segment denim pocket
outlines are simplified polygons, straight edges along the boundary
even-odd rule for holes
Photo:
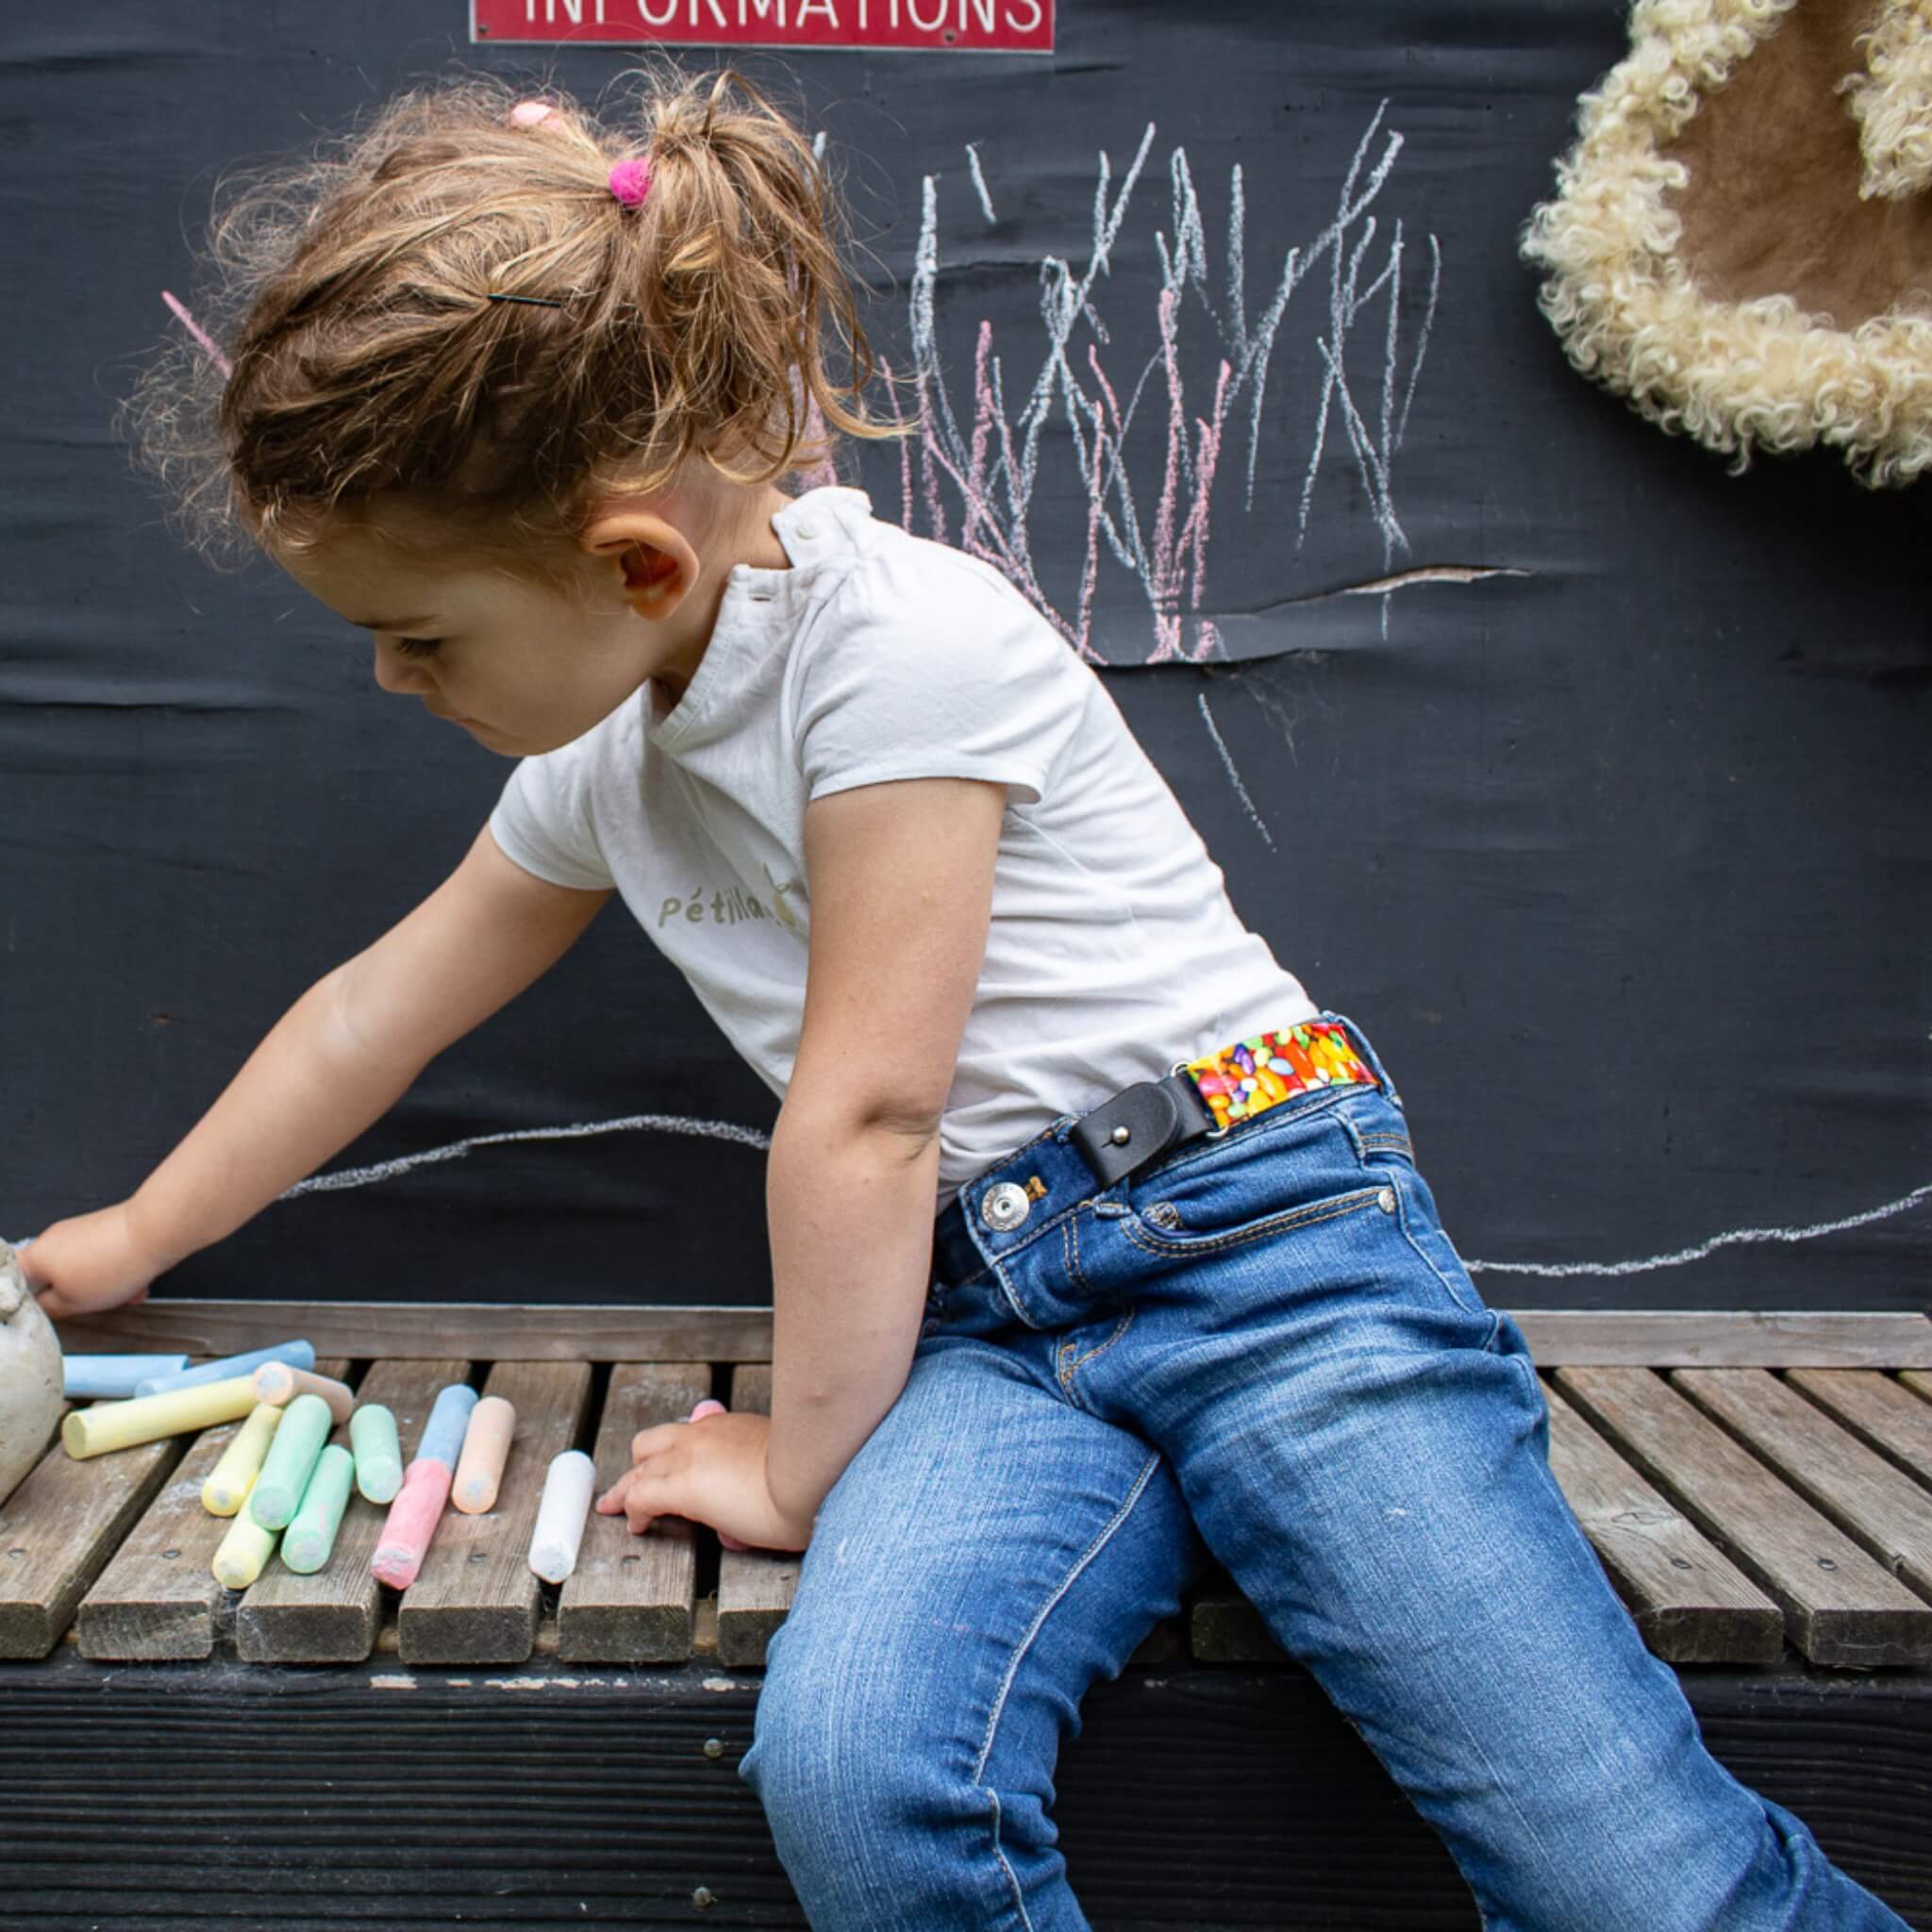
[[[1338,1094],[1316,1105],[1296,1109],[1275,1123],[1264,1118],[1201,1147],[1191,1147],[1127,1180],[1123,1199],[1129,1212],[1118,1223],[1124,1238],[1143,1251],[1174,1257],[1201,1256],[1293,1231],[1378,1206],[1380,1183],[1365,1184],[1352,1143],[1335,1123]]]
[[[1361,1105],[1338,1110],[1336,1124],[1351,1148],[1359,1174],[1382,1182],[1393,1194],[1396,1222],[1407,1242],[1457,1305],[1470,1313],[1490,1312],[1441,1224],[1433,1194],[1416,1164],[1405,1116],[1376,1097]]]

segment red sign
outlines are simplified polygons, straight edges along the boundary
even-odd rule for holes
[[[471,0],[472,42],[658,42],[794,48],[875,48],[930,51],[1053,53],[1055,0]]]

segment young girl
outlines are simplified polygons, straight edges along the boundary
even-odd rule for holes
[[[1540,1386],[1517,1325],[1483,1304],[1441,1226],[1391,1074],[1356,1022],[1320,1008],[1231,909],[1221,874],[1100,682],[994,568],[876,519],[858,489],[777,487],[824,455],[803,441],[807,404],[857,436],[891,434],[841,404],[821,363],[821,307],[850,326],[862,388],[872,365],[834,242],[834,204],[808,141],[750,84],[658,69],[629,128],[477,82],[402,99],[324,164],[243,200],[216,235],[229,291],[196,366],[215,387],[205,452],[181,372],[161,368],[144,393],[149,444],[192,510],[226,517],[346,623],[374,633],[376,682],[519,762],[468,857],[410,916],[302,995],[187,1139],[128,1201],[47,1227],[24,1258],[56,1317],[120,1303],[321,1165],[392,1104],[431,1058],[549,968],[616,891],[782,1101],[766,1181],[775,1304],[772,1410],[646,1430],[602,1507],[641,1531],[668,1512],[805,1557],[742,1764],[813,1925],[864,1931],[1084,1926],[1049,1820],[1055,1756],[1091,1683],[1114,1674],[1213,1552],[1446,1840],[1492,1928],[1899,1927],[1904,1923],[1831,1865],[1798,1819],[1742,1787],[1707,1755],[1674,1674],[1647,1653],[1548,1472]],[[741,921],[689,917],[691,882],[741,894]]]

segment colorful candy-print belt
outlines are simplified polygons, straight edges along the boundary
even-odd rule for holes
[[[1233,1042],[1191,1060],[1175,1063],[1164,1078],[1130,1086],[1076,1121],[1069,1135],[1104,1187],[1175,1147],[1199,1138],[1218,1138],[1296,1096],[1331,1086],[1379,1084],[1338,1022],[1309,1021],[1285,1029]]]

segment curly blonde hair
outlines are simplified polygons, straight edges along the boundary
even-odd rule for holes
[[[604,121],[552,87],[532,101],[494,77],[471,77],[407,92],[308,160],[229,180],[217,192],[208,252],[214,281],[194,302],[215,352],[177,339],[147,366],[128,405],[136,450],[169,490],[192,538],[213,551],[242,541],[299,550],[333,517],[358,515],[392,491],[465,524],[512,525],[533,539],[567,529],[589,491],[616,482],[648,494],[700,462],[702,480],[753,488],[830,461],[835,428],[867,439],[908,433],[865,415],[859,396],[876,367],[840,255],[844,208],[811,143],[764,92],[733,69],[695,77],[662,57],[625,76],[635,95]],[[825,373],[824,308],[851,349],[854,380],[839,387]],[[633,207],[611,191],[612,165],[634,158],[648,165],[648,193]]]
[[[1640,0],[1629,15],[1633,52],[1580,100],[1578,142],[1557,165],[1557,197],[1535,208],[1522,236],[1521,253],[1546,272],[1538,300],[1575,368],[1604,383],[1666,431],[1684,432],[1744,468],[1755,449],[1785,453],[1822,444],[1838,449],[1859,480],[1872,487],[1909,485],[1932,466],[1932,319],[1902,301],[1848,326],[1807,308],[1786,291],[1744,297],[1714,291],[1683,255],[1684,216],[1668,199],[1687,189],[1690,170],[1672,147],[1701,108],[1783,25],[1796,0]],[[1869,80],[1847,83],[1864,141],[1866,192],[1893,193],[1918,163],[1912,145],[1892,127],[1885,107],[1907,108],[1923,77],[1918,42],[1903,29],[1864,40],[1874,55]],[[1880,0],[1883,26],[1924,0]]]

